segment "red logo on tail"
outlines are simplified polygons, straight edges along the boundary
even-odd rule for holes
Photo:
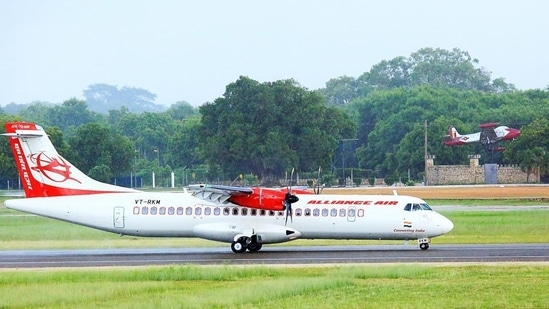
[[[72,177],[71,176],[70,166],[62,157],[53,158],[42,152],[37,154],[32,154],[30,157],[31,162],[35,164],[31,169],[39,172],[47,178],[55,182],[64,182],[69,179],[80,183],[82,182]]]

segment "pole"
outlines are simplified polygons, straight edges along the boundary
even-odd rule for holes
[[[427,147],[428,143],[427,128],[427,120],[425,120],[424,123],[424,164],[425,168],[424,173],[424,185],[427,186],[428,184],[428,179],[427,174],[428,168],[427,164],[428,156],[428,151]]]

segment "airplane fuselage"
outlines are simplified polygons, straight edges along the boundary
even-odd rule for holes
[[[481,132],[471,133],[473,134],[459,135],[452,138],[448,138],[444,141],[445,145],[450,146],[464,145],[465,144],[480,142],[481,140]],[[495,137],[494,141],[507,140],[512,140],[516,138],[520,135],[520,131],[515,129],[510,128],[506,126],[499,126],[494,128]]]
[[[4,203],[9,208],[82,225],[122,235],[157,237],[197,237],[229,243],[233,242],[241,235],[257,235],[259,243],[264,244],[284,242],[299,238],[310,239],[413,239],[436,237],[453,229],[453,222],[429,208],[425,202],[414,197],[390,195],[381,196],[369,195],[299,195],[299,201],[293,204],[293,213],[285,226],[285,212],[241,207],[230,203],[218,204],[202,200],[187,193],[158,193],[140,192],[138,193],[113,193],[74,197],[68,196],[8,200]]]

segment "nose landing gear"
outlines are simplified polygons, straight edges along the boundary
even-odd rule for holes
[[[422,238],[418,239],[419,246],[421,250],[427,250],[429,247],[430,239],[428,238]]]

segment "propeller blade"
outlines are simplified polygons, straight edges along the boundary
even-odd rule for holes
[[[286,203],[285,201],[286,212],[285,221],[285,225],[287,225],[288,217],[289,215],[292,224],[293,222],[292,211],[291,207],[291,203]]]
[[[319,193],[320,195],[321,184],[320,186],[321,180],[321,176],[320,178],[321,172],[321,166],[319,166],[318,173],[318,174],[315,187],[313,189],[314,193],[318,195]]]
[[[295,168],[292,168],[292,169],[290,177],[288,189],[283,202],[286,212],[285,221],[285,225],[287,225],[288,218],[289,216],[292,224],[293,220],[291,204],[297,202],[299,199],[296,195],[292,194],[292,188],[293,176]]]

